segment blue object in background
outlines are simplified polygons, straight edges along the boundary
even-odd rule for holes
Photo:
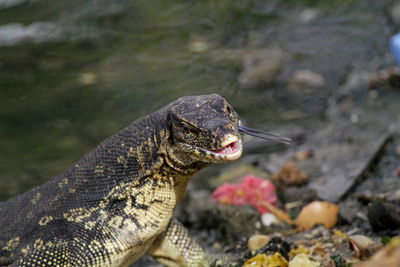
[[[391,37],[390,42],[390,47],[398,65],[400,65],[400,33],[397,34]]]

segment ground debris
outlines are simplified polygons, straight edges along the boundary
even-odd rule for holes
[[[262,179],[250,174],[243,178],[241,184],[231,184],[225,183],[216,189],[212,195],[217,201],[223,204],[240,205],[250,204],[256,207],[258,211],[262,214],[268,212],[269,208],[276,204],[277,200],[276,191],[276,187],[270,180],[266,179]]]
[[[314,151],[311,149],[305,149],[298,151],[294,156],[295,159],[300,161],[303,160],[311,158],[314,156]]]
[[[280,170],[273,175],[273,178],[280,184],[284,186],[298,185],[302,184],[306,182],[308,177],[307,173],[306,173],[300,169],[299,165],[293,160],[289,160],[284,164]]]
[[[337,219],[338,219],[339,207],[335,204],[324,201],[314,201],[303,208],[296,220],[296,225],[299,227],[307,230],[312,228],[315,224],[323,224],[327,228],[331,228],[336,225]]]
[[[246,262],[243,266],[244,267],[285,267],[289,266],[287,260],[278,252],[269,256],[265,254],[258,254]]]
[[[308,256],[306,254],[302,253],[301,253],[297,255],[289,262],[289,267],[317,267],[321,264],[317,262],[310,260]]]
[[[374,267],[378,266],[393,267],[398,267],[400,263],[400,237],[395,237],[397,238],[393,238],[391,242],[386,246],[382,249],[377,252],[372,256],[370,260],[367,261],[360,264],[355,265],[354,267]]]

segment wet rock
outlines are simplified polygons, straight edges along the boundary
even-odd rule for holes
[[[11,23],[6,25],[0,26],[0,46],[11,46],[19,44],[27,41],[35,43],[40,43],[44,41],[55,40],[61,37],[61,28],[57,24],[50,22],[36,22],[26,26],[22,24],[18,23]]]
[[[286,203],[291,202],[301,201],[308,202],[317,198],[316,191],[311,188],[307,186],[303,186],[299,187],[297,186],[295,187],[287,187],[283,192],[283,199],[284,199]]]
[[[238,79],[239,85],[243,88],[251,88],[270,83],[276,76],[281,70],[283,62],[283,54],[280,49],[276,48],[277,49],[270,49],[250,51],[243,59],[243,71],[239,74]]]
[[[0,3],[0,9],[7,8],[9,8],[17,6],[23,3],[29,1],[27,0],[1,0]]]
[[[304,69],[302,70],[297,70],[290,79],[289,82],[289,90],[296,92],[304,93],[308,91],[308,89],[313,88],[320,87],[324,85],[325,84],[325,80],[323,76],[309,70]]]
[[[295,150],[312,149],[314,152],[314,156],[307,160],[297,162],[302,170],[308,174],[308,180],[307,187],[316,192],[318,198],[332,202],[337,202],[355,187],[360,181],[360,177],[368,168],[387,142],[390,135],[382,131],[380,125],[374,124],[373,129],[365,130],[365,125],[357,124],[350,124],[342,120],[333,120],[330,124],[320,128],[310,129],[304,133],[307,137],[302,145],[294,148]],[[272,172],[276,172],[291,156],[287,153],[271,153],[262,165],[263,168]],[[290,194],[285,194],[292,198]]]
[[[320,11],[318,9],[314,8],[307,8],[300,12],[299,17],[300,21],[304,23],[307,23],[313,20],[319,16],[320,15]]]
[[[346,222],[350,224],[351,223],[355,223],[355,220],[365,218],[365,223],[366,221],[367,208],[354,198],[349,198],[344,201],[341,201],[339,204],[340,209],[339,213],[340,217],[341,218]]]
[[[399,229],[400,227],[400,206],[392,203],[381,201],[383,200],[374,200],[369,204],[368,211],[368,219],[374,231],[379,231]]]
[[[324,142],[316,151],[316,155],[313,162],[321,167],[321,176],[315,179],[310,185],[311,188],[315,189],[318,195],[322,199],[327,200],[332,202],[336,202],[353,188],[357,180],[360,176],[370,165],[370,164],[382,148],[383,145],[387,142],[388,136],[377,137],[373,132],[366,132],[356,126],[352,127],[347,126],[343,128],[337,124],[331,127],[336,127],[332,133],[333,128],[320,132],[324,135],[330,133],[330,144]],[[349,139],[345,136],[356,135],[358,139]]]

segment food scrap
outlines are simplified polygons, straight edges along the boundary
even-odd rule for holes
[[[273,178],[280,184],[284,186],[298,185],[302,184],[307,181],[308,177],[307,173],[303,172],[298,165],[295,160],[289,160],[284,164],[280,170],[273,175]]]
[[[311,261],[307,255],[303,253],[301,253],[297,255],[289,262],[289,267],[316,267],[320,266],[320,264],[319,262]]]
[[[243,205],[250,204],[256,207],[261,214],[265,213],[269,211],[267,207],[262,203],[267,203],[271,205],[276,205],[277,202],[276,189],[275,185],[269,180],[259,178],[253,175],[246,175],[240,184],[231,184],[225,183],[219,187],[213,192],[212,197],[216,199],[219,202],[224,204],[239,205]]]
[[[331,228],[336,225],[337,219],[338,219],[339,207],[335,204],[324,201],[314,201],[304,207],[301,211],[296,220],[296,224],[301,228],[307,230],[311,228],[317,224],[323,224],[327,228]]]
[[[265,254],[258,254],[246,262],[243,266],[244,267],[288,267],[288,263],[286,259],[278,252],[269,256]]]

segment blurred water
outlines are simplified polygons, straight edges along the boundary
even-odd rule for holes
[[[388,39],[394,27],[387,12],[394,1],[301,1],[244,1],[240,0],[204,1],[115,1],[95,0],[87,1],[1,0],[0,8],[0,201],[22,192],[51,178],[62,171],[105,138],[126,126],[137,118],[147,114],[183,95],[200,94],[215,92],[225,96],[249,125],[273,131],[279,127],[284,134],[289,129],[281,126],[301,125],[305,127],[323,119],[329,100],[348,72],[386,54]],[[324,78],[323,84],[303,90],[289,81],[297,69],[311,70]]]

